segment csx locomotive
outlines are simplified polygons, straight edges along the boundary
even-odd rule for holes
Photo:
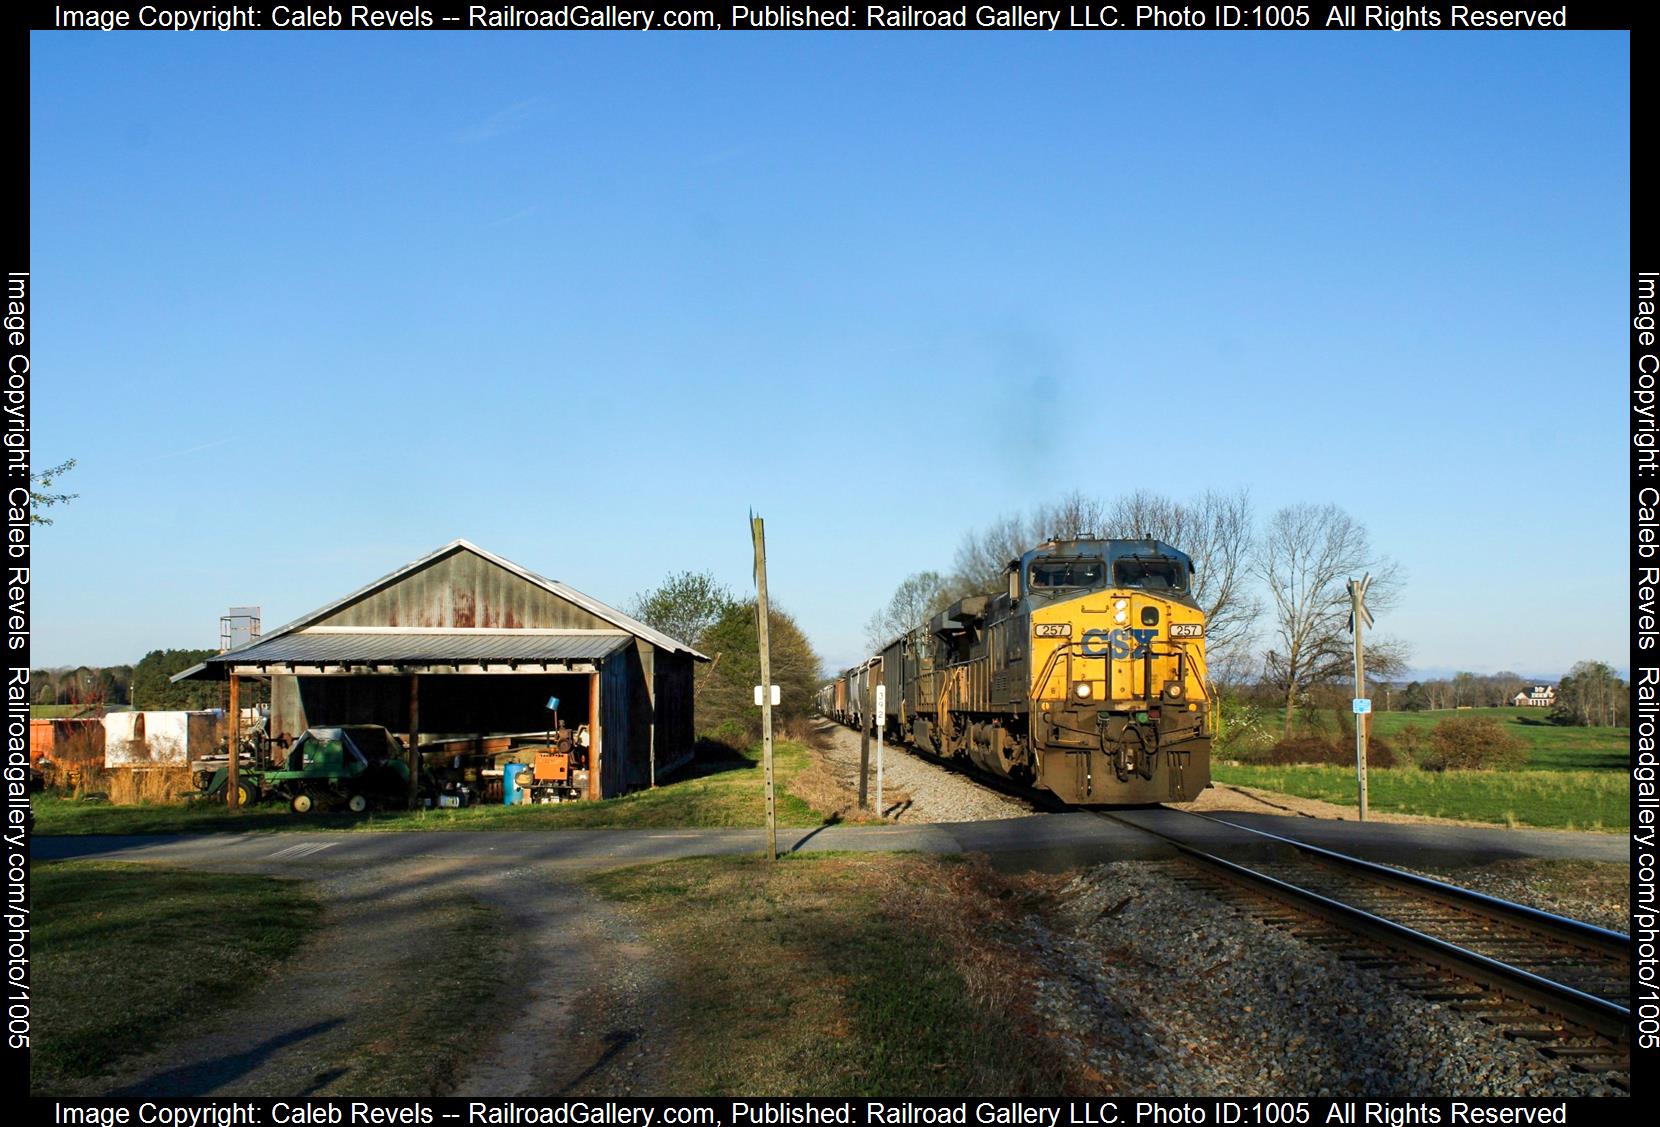
[[[821,689],[817,706],[826,716],[873,732],[878,685],[885,686],[885,735],[941,756],[968,760],[985,771],[1079,804],[1131,804],[1190,800],[1209,785],[1213,710],[1208,695],[1203,612],[1192,595],[1193,565],[1188,555],[1161,541],[1080,539],[1047,541],[1009,563],[1004,594],[966,597]]]

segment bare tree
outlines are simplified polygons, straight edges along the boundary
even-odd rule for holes
[[[955,559],[954,585],[960,593],[987,594],[1001,589],[1003,573],[1009,562],[1024,553],[1036,541],[1029,535],[1026,523],[1020,516],[1003,516],[984,529],[966,534],[958,548]]]
[[[935,571],[925,571],[912,574],[902,581],[884,608],[874,613],[867,623],[866,639],[872,654],[897,637],[923,627],[933,615],[944,609],[953,597],[953,588],[946,577]]]
[[[1111,537],[1129,539],[1154,537],[1182,550],[1194,560],[1193,595],[1206,613],[1207,654],[1213,681],[1238,680],[1243,673],[1263,605],[1248,589],[1253,552],[1254,512],[1247,490],[1227,494],[1209,490],[1190,505],[1142,490],[1119,498],[1108,512],[1105,527]]]
[[[1075,489],[1056,501],[1039,507],[1027,524],[1033,543],[1051,539],[1079,539],[1099,536],[1106,523],[1106,514],[1101,502]]]
[[[1289,737],[1298,701],[1314,686],[1339,680],[1352,671],[1352,639],[1346,628],[1350,607],[1345,580],[1369,571],[1373,577],[1367,604],[1374,612],[1388,610],[1398,595],[1402,581],[1398,567],[1372,550],[1366,529],[1335,505],[1298,504],[1277,511],[1269,523],[1255,553],[1254,570],[1270,593],[1278,644],[1265,655],[1265,678],[1282,694],[1285,708],[1284,734]],[[1378,677],[1391,677],[1403,671],[1407,654],[1403,644],[1381,639],[1367,643],[1367,665]]]

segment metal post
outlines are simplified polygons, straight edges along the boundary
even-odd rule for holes
[[[1364,606],[1364,594],[1369,581],[1369,576],[1358,583],[1350,581],[1352,627],[1354,636],[1354,697],[1357,702],[1365,698],[1365,683],[1363,637],[1363,626],[1367,613]],[[1358,714],[1356,718],[1356,750],[1359,820],[1365,822],[1368,812],[1367,747],[1367,714]]]
[[[409,745],[407,749],[409,773],[407,803],[409,809],[416,809],[419,803],[419,781],[421,762],[419,746],[418,674],[411,673],[409,681],[408,720],[408,737]]]
[[[869,805],[868,785],[870,762],[870,746],[869,729],[863,724],[861,716],[860,733],[860,757],[858,802],[860,809],[867,809]],[[849,695],[854,691],[854,681],[849,680]]]
[[[769,637],[769,616],[763,518],[751,516],[755,558],[755,579],[757,587],[757,617],[761,688],[763,760],[768,856],[769,860],[777,860],[776,842],[771,689]]]
[[[883,733],[885,723],[885,701],[879,700],[873,715],[876,726],[876,808],[879,817],[885,817],[885,808],[883,796],[884,782]]]
[[[598,801],[602,795],[600,779],[601,734],[600,707],[602,664],[600,672],[590,674],[589,711],[588,785],[587,798]]]
[[[240,720],[239,679],[234,673],[229,677],[228,726],[228,761],[227,804],[229,809],[234,812],[240,808],[239,795]]]

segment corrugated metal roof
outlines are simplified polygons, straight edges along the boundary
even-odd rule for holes
[[[203,665],[256,665],[277,663],[296,665],[424,665],[583,662],[601,660],[631,643],[631,635],[624,631],[353,630],[331,629],[312,631],[303,630],[266,638],[248,647],[211,657]]]
[[[463,539],[457,539],[371,583],[266,635],[261,644],[310,625],[342,607],[393,583],[404,576],[455,551],[469,551],[631,633],[670,653],[685,652],[695,659],[707,661],[707,657],[685,643],[671,637],[559,581],[547,579]]]

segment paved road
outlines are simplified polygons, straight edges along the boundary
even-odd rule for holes
[[[31,846],[35,859],[95,857],[187,864],[211,863],[267,866],[368,865],[417,860],[472,860],[594,869],[702,855],[755,855],[766,847],[763,830],[702,829],[698,830],[567,830],[549,831],[333,832],[229,835],[35,837]],[[1112,860],[1168,857],[1167,846],[1130,827],[1087,812],[1076,811],[992,821],[904,826],[837,826],[779,831],[779,848],[785,851],[912,851],[930,853],[986,852],[1005,864],[1050,868]],[[1356,822],[1228,813],[1225,819],[1374,860],[1410,864],[1468,863],[1529,857],[1629,862],[1629,839],[1623,836],[1560,831]],[[1171,810],[1149,809],[1123,815],[1170,832],[1176,827],[1199,847],[1218,844],[1230,831]]]

